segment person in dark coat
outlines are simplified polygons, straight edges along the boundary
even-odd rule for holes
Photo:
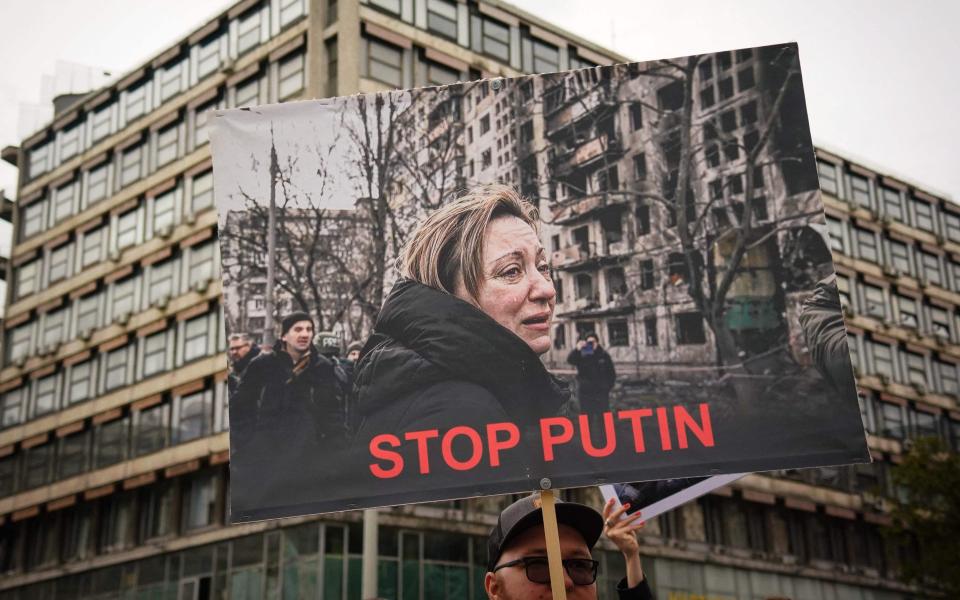
[[[282,319],[281,336],[270,353],[262,353],[250,362],[230,403],[231,427],[231,462],[234,486],[243,486],[233,492],[244,508],[276,503],[273,499],[291,493],[302,484],[300,466],[304,458],[319,453],[330,454],[345,449],[347,436],[344,408],[346,391],[336,373],[336,364],[319,353],[312,343],[314,323],[307,313],[295,312]]]
[[[594,333],[590,333],[577,343],[576,348],[568,354],[567,362],[577,368],[578,397],[581,411],[588,414],[599,414],[609,410],[609,395],[616,382],[616,375],[612,358],[600,345],[598,336]]]
[[[557,501],[555,505],[566,596],[571,600],[596,600],[598,596],[597,576],[599,564],[593,558],[592,551],[602,532],[619,549],[625,560],[625,575],[616,586],[617,597],[623,600],[653,600],[653,594],[642,567],[636,532],[644,526],[639,513],[625,517],[626,507],[615,508],[612,502],[606,502],[602,515],[589,506],[568,502]],[[489,600],[510,600],[552,597],[545,549],[546,545],[540,494],[535,494],[516,501],[501,512],[488,537],[488,562],[483,584]]]
[[[249,335],[245,333],[237,333],[229,335],[228,346],[228,355],[230,362],[230,371],[228,377],[228,394],[232,397],[236,392],[239,386],[240,381],[251,361],[259,355],[261,351],[259,346],[255,343]]]
[[[435,212],[422,223],[404,249],[400,263],[402,278],[388,294],[356,369],[354,392],[361,422],[355,443],[363,451],[375,436],[427,430],[446,431],[455,426],[468,426],[484,432],[487,424],[512,422],[525,431],[536,429],[540,417],[556,414],[569,398],[565,385],[549,373],[538,356],[550,349],[550,330],[556,296],[544,250],[537,235],[538,222],[534,208],[505,185],[481,188]],[[430,466],[430,480],[417,479],[417,454],[410,443],[399,451],[408,467],[399,478],[377,482],[376,491],[386,495],[395,481],[400,489],[410,489],[412,480],[435,489],[443,488],[450,497],[474,495],[475,485],[484,479],[482,469],[490,468],[487,459],[468,473],[453,470],[439,460]],[[536,452],[518,448],[512,459],[496,467],[497,479],[504,491],[531,484],[528,459]],[[390,495],[391,503],[418,500],[419,490],[404,496]],[[470,447],[452,444],[455,456],[470,456]],[[520,436],[521,444],[536,437],[529,432]]]

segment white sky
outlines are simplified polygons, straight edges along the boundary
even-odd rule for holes
[[[960,201],[960,169],[957,164],[960,123],[954,106],[960,98],[960,79],[957,75],[960,41],[953,30],[960,19],[960,3],[947,0],[916,2],[881,0],[806,0],[792,3],[757,0],[688,0],[681,2],[661,0],[515,0],[517,6],[638,61],[796,40],[799,44],[813,136],[816,143]],[[135,67],[232,3],[221,0],[167,0],[161,3],[138,0],[35,0],[0,4],[0,122],[0,146],[19,143],[18,120],[22,106],[38,103],[44,75],[53,75],[58,61],[87,65],[119,75]],[[15,192],[15,169],[0,162],[0,186],[12,197]],[[9,232],[0,228],[0,246],[9,243]]]

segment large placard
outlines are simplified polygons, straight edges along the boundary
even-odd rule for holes
[[[647,62],[216,112],[211,126],[226,322],[231,348],[231,513],[234,522],[285,516],[562,487],[694,477],[869,461],[836,286],[805,105],[797,45],[786,44]],[[454,217],[450,207],[482,206],[487,197],[524,197],[539,215],[500,207],[477,229],[468,209]],[[414,71],[436,83],[457,75],[421,56]]]

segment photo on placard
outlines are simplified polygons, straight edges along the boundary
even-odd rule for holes
[[[226,324],[230,349],[231,518],[234,522],[371,507],[617,482],[664,480],[869,461],[825,224],[796,43],[661,60],[215,112],[210,123]]]
[[[740,479],[746,473],[736,473],[717,476],[670,479],[655,481],[609,484],[598,486],[605,502],[613,501],[615,510],[625,505],[629,505],[622,518],[640,512],[643,520],[651,519]]]

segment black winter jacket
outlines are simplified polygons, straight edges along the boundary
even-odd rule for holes
[[[354,396],[361,423],[355,444],[363,450],[374,436],[389,432],[402,437],[406,432],[437,429],[442,433],[457,425],[468,425],[484,433],[487,423],[514,422],[521,430],[521,442],[533,442],[540,417],[556,415],[568,400],[567,386],[548,372],[536,354],[522,339],[470,304],[451,295],[410,280],[397,282],[384,304],[355,370]],[[516,490],[519,481],[529,484],[530,449],[519,447],[496,473],[498,479],[510,479],[505,485]],[[467,475],[447,469],[441,461],[422,485],[453,488],[483,482],[483,469],[476,469]],[[470,454],[470,448],[453,445],[454,455],[462,457]],[[405,455],[406,463],[416,465],[416,454]],[[416,476],[415,468],[408,468],[404,473]],[[488,464],[486,455],[480,467]]]
[[[571,350],[566,361],[577,368],[577,377],[581,393],[592,394],[608,394],[615,384],[616,376],[612,358],[602,347],[596,347],[591,355],[585,355],[578,349]]]
[[[260,348],[257,344],[253,344],[246,355],[231,365],[230,372],[228,376],[228,391],[230,396],[236,393],[238,389],[244,373],[249,365],[261,352]]]

